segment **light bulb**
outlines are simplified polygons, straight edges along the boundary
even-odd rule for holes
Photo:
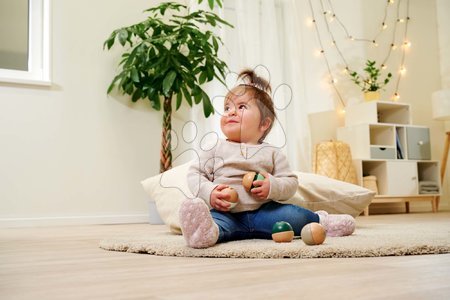
[[[399,71],[401,75],[405,75],[406,71],[406,69],[403,65],[400,69],[400,71]]]
[[[315,51],[315,56],[317,56],[317,57],[322,55],[323,53],[324,55],[324,50],[319,49]]]
[[[384,31],[387,27],[387,24],[383,22],[382,24],[382,28]]]
[[[398,49],[397,48],[397,46],[396,45],[392,43],[391,45],[391,49],[394,50]]]
[[[400,96],[396,91],[392,97],[392,100],[397,101],[400,99]]]
[[[387,67],[387,65],[383,64],[381,65],[381,69],[385,70]]]

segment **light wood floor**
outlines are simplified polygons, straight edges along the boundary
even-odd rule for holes
[[[99,240],[120,233],[139,234],[156,228],[146,224],[108,225],[7,229],[0,229],[0,299],[189,299],[409,299],[450,299],[450,254],[436,255],[343,259],[226,259],[161,257],[142,254],[110,252],[97,248]],[[406,227],[409,222],[437,222],[450,218],[450,212],[426,213],[362,216],[357,218],[358,224],[365,225],[380,223],[404,223]]]

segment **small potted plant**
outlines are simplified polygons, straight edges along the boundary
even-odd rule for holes
[[[379,90],[386,86],[389,82],[392,77],[392,73],[388,73],[384,79],[385,80],[381,79],[381,72],[380,68],[376,67],[376,61],[367,60],[366,65],[364,69],[366,76],[362,76],[355,71],[350,73],[353,82],[355,82],[361,89],[364,93],[364,97],[366,101],[379,100],[380,96]]]

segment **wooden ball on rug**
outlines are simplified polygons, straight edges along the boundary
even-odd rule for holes
[[[230,209],[234,208],[237,204],[239,200],[238,194],[235,189],[231,187],[228,187],[222,190],[222,192],[224,192],[230,195],[230,199],[226,202],[230,203],[230,205],[229,209]]]
[[[310,245],[319,245],[323,243],[326,237],[326,232],[323,226],[318,223],[313,222],[306,225],[302,228],[301,233],[301,238],[305,244]]]
[[[284,221],[279,221],[281,222],[277,222],[273,225],[272,232],[272,238],[274,241],[279,243],[284,242],[290,242],[292,241],[294,236],[294,232],[292,227],[289,223]]]
[[[245,174],[242,180],[242,184],[247,192],[249,192],[253,187],[254,189],[253,182],[256,180],[264,180],[265,178],[262,174],[255,172],[249,172]]]

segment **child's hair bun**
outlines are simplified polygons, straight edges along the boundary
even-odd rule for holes
[[[253,70],[249,69],[245,69],[239,73],[238,79],[242,80],[244,85],[249,85],[269,94],[271,93],[271,87],[269,82],[265,79],[257,75]]]

